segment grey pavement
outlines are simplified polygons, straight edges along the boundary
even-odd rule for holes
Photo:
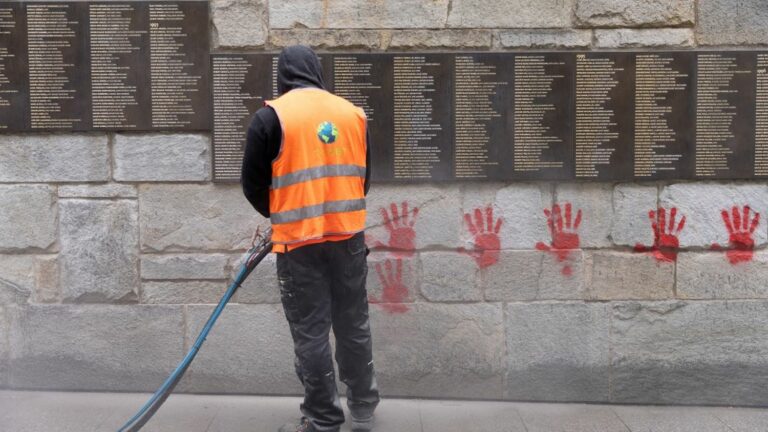
[[[768,431],[768,409],[715,407],[642,406],[458,401],[403,399],[385,399],[377,412],[377,432],[646,432],[755,432]],[[115,431],[147,400],[149,394],[123,393],[85,393],[0,391],[0,430],[10,432],[70,432]],[[298,416],[299,397],[274,397],[176,394],[171,396],[155,416],[142,430],[148,432],[172,431],[189,432],[273,432],[287,420]]]

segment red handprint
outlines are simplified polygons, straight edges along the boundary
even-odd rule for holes
[[[389,233],[389,243],[385,244],[379,241],[374,241],[374,246],[395,249],[399,251],[394,253],[395,256],[405,257],[409,257],[413,255],[415,248],[415,234],[414,225],[419,211],[419,207],[414,207],[410,215],[408,203],[404,201],[401,205],[403,210],[400,212],[396,203],[390,204],[391,217],[385,208],[380,209],[384,225]]]
[[[571,203],[565,203],[564,208],[564,215],[563,210],[559,204],[555,204],[551,211],[548,209],[544,209],[544,213],[547,219],[552,238],[551,245],[547,245],[542,242],[536,244],[536,249],[553,253],[561,263],[569,258],[572,251],[579,248],[580,240],[577,231],[581,223],[582,217],[582,211],[579,209],[576,214],[575,218],[573,218]],[[571,266],[567,264],[562,268],[562,273],[568,276],[572,274]]]
[[[494,224],[493,210],[490,205],[485,208],[485,218],[482,210],[478,208],[474,210],[474,222],[469,212],[464,215],[465,221],[470,232],[474,237],[474,250],[468,251],[461,247],[458,252],[468,254],[474,258],[479,268],[483,269],[497,263],[499,259],[500,249],[500,243],[499,234],[503,221],[500,217]]]
[[[401,303],[408,297],[408,288],[402,283],[403,267],[402,259],[396,259],[396,268],[393,270],[392,260],[386,260],[382,269],[381,263],[377,262],[375,266],[379,279],[383,287],[381,300],[371,296],[369,298],[370,303],[379,303],[384,310],[391,313],[403,313],[408,311],[408,307]]]
[[[741,212],[737,206],[732,207],[730,215],[727,210],[722,210],[721,215],[724,223],[729,234],[729,249],[726,253],[727,257],[732,264],[738,264],[744,262],[748,262],[753,259],[755,242],[753,236],[760,222],[760,214],[754,211],[754,216],[750,223],[750,218],[751,208],[746,204]],[[712,249],[717,250],[723,249],[717,244],[713,244]]]
[[[651,222],[654,235],[654,244],[651,248],[638,243],[635,247],[635,251],[640,252],[650,252],[659,262],[672,262],[676,261],[679,244],[678,236],[684,227],[687,218],[683,215],[676,227],[677,208],[671,208],[669,212],[669,222],[667,225],[666,216],[666,208],[659,207],[658,212],[653,210],[649,211],[649,218]]]

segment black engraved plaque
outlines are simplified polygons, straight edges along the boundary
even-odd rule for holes
[[[186,1],[184,2],[149,2],[150,75],[151,79],[151,120],[153,129],[164,130],[210,130],[211,123],[208,35],[208,1]]]
[[[630,53],[576,53],[575,112],[575,178],[580,179],[605,180],[626,180],[632,178],[632,159],[634,91],[634,55]]]
[[[149,2],[108,2],[106,3],[88,3],[89,11],[89,22],[92,128],[96,130],[148,130],[152,129],[151,114],[151,94],[149,36]]]
[[[751,178],[754,173],[753,160],[755,152],[755,124],[756,58],[755,53],[745,52],[700,52],[697,56],[696,124],[695,161],[695,177],[699,179]]]
[[[572,179],[574,171],[573,131],[574,123],[574,99],[573,84],[575,76],[574,55],[565,53],[518,54],[514,58],[514,94],[510,99],[514,98],[514,133],[506,132],[507,136],[514,136],[513,175],[500,178],[527,179]],[[504,145],[497,141],[496,145]]]
[[[271,95],[272,89],[272,55],[216,55],[211,58],[213,72],[212,76],[213,80],[213,161],[214,179],[218,181],[239,181],[240,173],[246,135],[252,114],[260,108]]]
[[[79,130],[89,130],[91,126],[90,115],[90,71],[87,34],[88,24],[88,3],[72,3],[56,2],[44,3],[33,2],[26,3],[30,120],[30,131]]]
[[[24,4],[16,2],[0,2],[0,132],[22,131],[28,129],[28,92],[26,18]]]
[[[453,64],[454,56],[445,54],[398,54],[393,56],[393,71],[394,143],[393,156],[394,180],[421,180],[444,181],[453,179],[453,142],[452,138]],[[382,142],[375,145],[386,145]]]
[[[454,98],[453,102],[454,136],[454,179],[494,179],[509,178],[512,173],[513,138],[512,134],[513,116],[513,72],[508,63],[509,56],[502,54],[456,54],[454,62]]]
[[[636,54],[635,101],[634,177],[638,180],[649,179],[680,179],[691,178],[693,174],[693,153],[694,131],[695,108],[693,87],[695,54],[688,52],[651,52]]]
[[[211,117],[208,39],[208,2],[196,0],[179,2],[113,1],[89,2],[0,2],[0,131],[33,131],[210,130]]]

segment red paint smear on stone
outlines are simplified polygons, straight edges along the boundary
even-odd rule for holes
[[[370,302],[376,304],[387,312],[394,314],[407,312],[410,308],[401,302],[408,299],[408,289],[404,284],[402,280],[403,272],[403,263],[401,259],[396,259],[394,267],[391,260],[385,260],[383,267],[381,263],[375,263],[375,268],[380,281],[383,287],[381,300],[372,296],[368,297]]]
[[[389,213],[385,207],[380,209],[383,224],[389,235],[388,243],[383,243],[374,239],[373,245],[376,247],[395,249],[393,256],[407,258],[413,256],[415,248],[416,233],[414,227],[419,211],[419,207],[414,207],[412,211],[409,211],[409,204],[403,201],[400,210],[396,203],[391,203]]]
[[[574,218],[572,203],[564,203],[563,208],[558,204],[554,205],[551,210],[544,208],[544,213],[546,217],[552,240],[550,246],[540,241],[535,245],[538,250],[552,253],[557,259],[561,263],[570,259],[572,252],[580,247],[580,239],[577,231],[582,221],[582,211],[578,209]],[[573,274],[572,268],[569,264],[565,264],[560,272],[564,275],[569,276]]]
[[[676,262],[679,246],[679,241],[678,236],[685,226],[686,220],[685,216],[681,217],[679,223],[677,223],[677,208],[671,208],[669,212],[669,222],[667,222],[667,212],[665,208],[659,207],[657,211],[651,210],[648,215],[650,220],[654,236],[654,245],[650,247],[637,243],[634,249],[637,252],[649,253],[659,262]]]
[[[474,220],[470,213],[464,214],[464,219],[468,229],[474,237],[474,249],[469,251],[463,248],[459,248],[459,252],[472,256],[476,262],[477,266],[482,269],[487,268],[499,262],[500,248],[500,240],[499,235],[503,221],[501,218],[494,220],[493,209],[490,205],[484,209],[478,208],[474,210]]]

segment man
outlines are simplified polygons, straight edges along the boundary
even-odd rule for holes
[[[337,342],[336,355],[341,381],[346,384],[353,431],[367,431],[372,429],[374,411],[380,399],[374,373],[366,287],[367,251],[364,239],[365,201],[370,179],[370,153],[364,112],[347,101],[324,90],[320,62],[315,53],[306,46],[293,46],[283,49],[278,61],[278,98],[270,101],[254,115],[248,133],[241,178],[244,194],[258,212],[271,219],[282,303],[294,342],[296,372],[305,389],[301,422],[282,426],[282,432],[338,431],[345,419],[337,391],[328,332],[332,326]]]

